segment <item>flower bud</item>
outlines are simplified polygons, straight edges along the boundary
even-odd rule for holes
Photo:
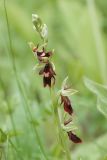
[[[48,37],[48,28],[46,24],[43,24],[41,32],[41,35],[43,39],[47,39]]]
[[[32,14],[32,21],[34,26],[34,30],[35,29],[38,31],[40,31],[41,25],[42,27],[42,22],[40,18],[37,14]]]

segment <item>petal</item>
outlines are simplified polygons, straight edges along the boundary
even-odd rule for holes
[[[69,104],[64,103],[64,109],[67,113],[68,112],[71,116],[73,112],[73,107],[72,109],[71,104],[67,105]]]
[[[52,76],[52,81],[51,85],[54,85],[55,83],[55,78],[56,77]]]
[[[67,84],[68,79],[68,75],[63,81],[62,83],[62,87],[60,88],[64,89]]]
[[[64,96],[71,96],[79,91],[73,89],[67,88],[69,89],[63,89],[61,94]]]
[[[67,132],[70,140],[74,142],[75,143],[81,143],[82,141],[80,138],[73,133],[71,132],[73,131],[68,131],[70,132]]]
[[[68,133],[68,132],[77,130],[78,129],[77,126],[76,127],[73,123],[72,125],[72,121],[71,124],[66,125],[62,124],[61,125],[62,129]]]
[[[68,97],[66,96],[62,96],[61,94],[61,105],[63,103],[64,106],[64,110],[70,114],[70,116],[73,112],[73,109],[71,105],[71,103]]]
[[[52,54],[52,52],[50,51],[46,53],[46,57],[50,57]]]
[[[42,56],[43,52],[44,51],[39,52],[41,51],[37,51],[37,56],[40,57]]]

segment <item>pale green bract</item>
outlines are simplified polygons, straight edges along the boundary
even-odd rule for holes
[[[73,122],[71,122],[67,125],[61,124],[62,129],[67,132],[72,131],[74,131],[78,129],[77,126],[74,125]]]
[[[61,94],[63,96],[68,96],[68,97],[78,92],[77,90],[73,89],[70,87],[68,87],[67,83],[68,79],[68,75],[64,80],[62,84],[61,90],[58,91],[58,95]]]

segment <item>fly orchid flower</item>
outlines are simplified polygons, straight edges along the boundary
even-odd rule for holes
[[[43,81],[44,87],[49,86],[50,87],[55,84],[55,76],[56,74],[51,63],[49,62],[50,63],[46,63],[44,67],[44,68],[41,69],[39,73],[39,75],[43,75]],[[52,81],[53,81],[53,82],[52,83]]]
[[[73,121],[73,118],[72,117],[70,118],[69,119],[64,121],[64,124],[61,124],[62,129],[66,132],[70,140],[75,143],[81,143],[82,141],[75,133],[75,132],[78,128],[77,127]]]
[[[55,75],[56,75],[55,71],[55,67],[53,63],[51,61],[50,63],[50,58],[52,55],[54,51],[54,50],[47,52],[46,51],[44,47],[42,47],[42,50],[40,50],[41,46],[38,48],[38,44],[36,48],[35,45],[31,42],[30,41],[29,45],[32,50],[34,54],[34,56],[36,56],[39,63],[35,65],[33,69],[34,71],[38,71],[39,75],[43,75],[43,81],[44,87],[48,86],[50,87],[55,84]]]
[[[73,109],[71,105],[71,103],[68,97],[66,96],[62,96],[61,94],[61,104],[65,105],[64,106],[64,110],[70,114],[71,116],[73,112]]]
[[[61,90],[59,92],[61,99],[61,105],[62,103],[65,111],[66,112],[68,112],[71,116],[73,112],[73,110],[70,99],[69,98],[70,95],[72,95],[77,92],[76,90],[72,89],[72,88],[67,86],[67,83],[68,77],[66,77],[62,84]]]

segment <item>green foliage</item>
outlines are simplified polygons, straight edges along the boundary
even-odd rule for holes
[[[41,79],[31,70],[36,63],[30,50],[28,44],[29,41],[33,41],[35,45],[38,43],[39,36],[35,32],[32,27],[32,13],[37,13],[47,25],[49,29],[49,44],[48,46],[49,50],[54,48],[55,49],[53,61],[54,61],[56,68],[56,90],[60,90],[60,87],[64,78],[68,76],[73,88],[79,91],[75,96],[74,94],[71,100],[80,129],[81,129],[80,134],[83,140],[83,144],[78,146],[67,142],[72,152],[71,154],[73,160],[107,160],[107,118],[107,88],[106,84],[107,80],[107,68],[106,64],[107,58],[107,4],[106,0],[96,0],[93,6],[94,0],[68,0],[64,1],[60,0],[33,0],[29,1],[23,0],[6,0],[6,5],[9,24],[10,34],[12,42],[12,48],[14,53],[13,57],[16,69],[16,73],[13,72],[12,59],[9,48],[9,42],[4,6],[4,0],[0,0],[0,20],[1,18],[0,27],[0,79],[2,79],[4,86],[2,86],[0,81],[0,126],[1,130],[0,135],[0,142],[8,142],[8,150],[6,147],[6,151],[8,155],[8,160],[16,160],[20,159],[27,160],[35,160],[46,159],[42,153],[38,144],[38,138],[34,135],[38,133],[41,139],[41,142],[48,158],[52,160],[65,160],[64,154],[59,143],[59,139],[53,119],[53,112],[50,100],[50,94],[48,90],[43,88]],[[83,80],[83,76],[89,77],[89,79],[85,78],[85,86]],[[9,135],[11,142],[6,141]],[[31,128],[36,128],[36,132],[35,130]],[[97,20],[95,17],[97,14]],[[1,155],[1,149],[0,151],[0,157]]]
[[[98,110],[107,118],[107,103],[100,99],[98,99],[97,106]]]
[[[86,87],[96,95],[98,100],[97,101],[97,107],[100,112],[107,118],[107,97],[106,99],[107,95],[107,86],[102,85],[97,83],[93,81],[88,79],[89,78],[84,78],[84,80]]]

